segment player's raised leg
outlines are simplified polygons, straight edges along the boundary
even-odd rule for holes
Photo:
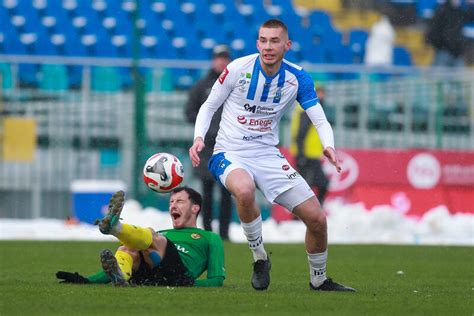
[[[262,220],[259,208],[257,207],[255,199],[255,192],[256,188],[253,180],[249,174],[243,169],[238,168],[230,172],[226,179],[226,187],[234,196],[236,200],[237,211],[240,219],[243,230],[248,242],[253,255],[254,263],[254,269],[251,284],[257,290],[263,290],[267,289],[270,283],[270,275],[271,263],[264,248],[262,233]]]
[[[347,291],[354,292],[354,289],[335,282],[326,276],[327,250],[327,226],[326,217],[319,204],[315,196],[313,196],[294,208],[293,213],[299,217],[305,224],[307,228],[305,239],[306,250],[307,252],[310,271],[310,289],[320,291]]]
[[[110,200],[108,208],[108,213],[100,220],[95,221],[99,226],[99,230],[104,234],[109,234],[115,236],[121,241],[123,245],[130,249],[137,250],[145,250],[151,246],[153,237],[153,231],[149,228],[145,228],[120,222],[120,217],[125,201],[125,195],[123,191],[119,191],[114,194]]]

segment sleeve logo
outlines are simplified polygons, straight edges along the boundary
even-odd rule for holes
[[[220,75],[218,79],[219,83],[222,84],[223,84],[224,81],[229,72],[227,68],[227,66]]]

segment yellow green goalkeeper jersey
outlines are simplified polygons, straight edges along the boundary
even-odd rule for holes
[[[220,277],[225,277],[224,258],[224,251],[222,239],[216,234],[212,232],[203,230],[198,228],[189,227],[187,228],[163,230],[158,232],[174,243],[184,264],[190,272],[192,277],[196,279],[207,269],[207,278]]]

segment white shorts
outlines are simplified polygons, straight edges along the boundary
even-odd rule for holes
[[[298,188],[298,194],[291,194],[286,198],[277,201],[285,204],[284,206],[291,210],[297,205],[295,199],[305,198],[297,204],[299,204],[314,195],[309,186],[301,176],[288,162],[275,146],[269,154],[268,149],[265,154],[256,155],[252,157],[243,157],[233,152],[232,153],[226,152],[215,153],[209,160],[209,170],[216,180],[220,182],[225,186],[226,179],[230,172],[236,169],[241,168],[247,171],[254,181],[257,187],[264,195],[269,202],[273,203],[277,197],[291,188]]]

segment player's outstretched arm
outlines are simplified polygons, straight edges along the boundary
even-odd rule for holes
[[[337,157],[335,149],[331,147],[326,147],[323,152],[324,156],[328,159],[330,163],[334,165],[337,171],[338,172],[340,173],[342,169],[341,165]]]
[[[200,159],[199,154],[204,148],[205,146],[202,137],[196,137],[192,145],[189,150],[189,156],[192,163],[193,167],[197,167],[200,163]]]
[[[87,284],[91,282],[85,277],[81,275],[77,272],[71,273],[73,272],[59,271],[56,273],[56,277],[61,280],[60,283],[64,283],[83,284]]]

